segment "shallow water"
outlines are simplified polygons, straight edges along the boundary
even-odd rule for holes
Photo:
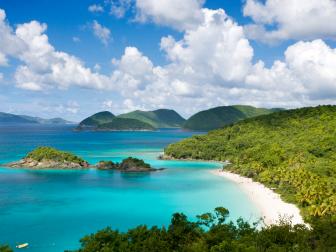
[[[162,130],[154,132],[73,132],[70,126],[36,126],[18,127],[0,126],[0,164],[20,159],[29,151],[38,146],[45,145],[73,152],[92,163],[102,160],[118,161],[129,156],[142,158],[156,168],[167,168],[166,170],[149,174],[123,174],[118,172],[89,170],[81,171],[40,171],[0,168],[0,244],[6,243],[14,247],[17,243],[30,242],[29,251],[38,251],[51,252],[78,248],[80,238],[107,226],[123,231],[140,224],[155,225],[167,225],[173,212],[183,212],[193,219],[198,214],[211,211],[218,206],[229,208],[231,219],[242,217],[253,222],[260,216],[260,212],[237,185],[213,174],[208,171],[221,167],[220,163],[181,161],[165,161],[156,159],[166,145],[198,133],[186,132],[179,130]]]

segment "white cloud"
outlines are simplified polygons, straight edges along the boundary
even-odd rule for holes
[[[104,12],[104,9],[101,5],[97,4],[92,4],[94,5],[90,5],[88,8],[89,11],[93,13],[94,13]]]
[[[92,24],[92,29],[95,36],[106,46],[111,38],[110,39],[111,32],[108,28],[103,26],[100,24],[95,20],[94,20]]]
[[[181,30],[194,27],[201,23],[203,18],[201,8],[205,0],[163,0],[159,1],[155,0],[136,0],[136,4],[137,14],[136,20],[141,22],[150,21],[160,25],[164,25],[173,27],[176,29]]]
[[[295,96],[298,101],[308,104],[321,101],[325,99],[330,100],[336,98],[336,74],[335,70],[336,64],[336,49],[332,49],[321,40],[315,40],[311,42],[298,42],[287,49],[285,53],[285,62],[276,61],[270,69],[264,67],[262,62],[257,63],[246,79],[246,83],[258,89],[271,90],[290,94]]]
[[[107,100],[103,102],[102,107],[102,108],[106,109],[110,109],[113,108],[114,103],[112,102],[114,101],[108,100]]]
[[[242,27],[233,22],[221,9],[215,11],[206,9],[202,9],[205,18],[203,23],[196,28],[186,31],[183,39],[179,41],[175,41],[171,36],[165,37],[161,40],[161,47],[166,53],[168,58],[177,65],[177,69],[184,71],[180,74],[186,76],[188,75],[197,76],[205,81],[222,82],[237,82],[242,81],[249,70],[253,54],[253,50],[245,36]]]
[[[73,86],[103,90],[113,90],[113,101],[103,99],[102,106],[116,113],[136,109],[154,109],[162,107],[173,108],[185,115],[213,106],[235,104],[249,104],[257,106],[278,107],[293,107],[323,103],[336,103],[336,71],[336,51],[320,39],[309,42],[298,42],[288,48],[284,54],[284,60],[276,60],[271,67],[266,67],[263,61],[253,62],[253,49],[246,38],[243,27],[236,23],[221,10],[202,9],[202,22],[185,30],[180,39],[169,36],[162,38],[160,46],[168,61],[167,65],[156,65],[136,47],[126,47],[122,57],[112,60],[114,70],[108,75],[98,74],[99,67],[88,68],[77,58],[69,54],[58,51],[49,43],[46,33],[47,26],[34,21],[17,26],[15,31],[2,19],[0,27],[7,41],[0,40],[0,50],[9,61],[12,56],[21,62],[15,73],[15,82],[18,87],[37,91],[54,87],[65,89]],[[77,111],[73,103],[68,110],[63,103],[62,109],[70,113]],[[19,46],[14,49],[7,45],[8,41],[14,41]]]
[[[66,111],[72,113],[72,114],[76,114],[78,113],[80,109],[80,104],[79,106],[78,102],[74,101],[70,101],[65,105],[67,106],[64,106]]]
[[[293,39],[304,39],[327,38],[336,39],[336,0],[267,0],[263,2],[259,0],[247,0],[244,9],[244,15],[251,17],[256,24],[246,26],[246,30],[250,38],[260,40],[269,43],[274,43],[280,40]],[[276,28],[265,28],[270,25]]]
[[[0,66],[7,66],[8,64],[7,59],[5,55],[6,54],[4,54],[0,52]]]
[[[310,99],[319,99],[327,97],[332,98],[336,98],[336,49],[332,49],[321,40],[315,40],[311,42],[299,42],[289,47],[285,52],[286,60],[289,68],[293,73],[303,84]]]
[[[88,68],[77,58],[64,52],[58,51],[48,42],[48,37],[45,33],[48,25],[33,21],[18,25],[15,31],[5,22],[5,16],[4,11],[0,10],[0,30],[2,37],[0,41],[0,51],[7,57],[13,57],[19,60],[22,64],[18,66],[14,75],[16,85],[21,88],[37,91],[44,90],[55,86],[64,89],[72,85],[84,87],[99,88],[97,89],[107,88],[111,88],[111,84],[108,77],[94,72]]]
[[[7,24],[6,19],[6,14],[4,10],[0,9],[0,32],[1,36],[0,43],[0,66],[5,66],[9,63],[8,62],[7,56],[13,56],[20,52],[25,50],[26,48],[26,44],[22,41],[13,33],[13,29]]]
[[[111,0],[110,3],[111,7],[110,8],[110,14],[118,18],[120,18],[124,17],[126,12],[131,8],[132,0]]]

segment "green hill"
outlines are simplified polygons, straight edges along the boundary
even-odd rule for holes
[[[239,105],[233,106],[225,106],[217,107],[207,110],[199,112],[192,116],[184,123],[183,128],[191,130],[203,130],[207,131],[208,130],[217,129],[244,119],[266,114],[272,113],[282,109],[274,109],[256,108],[251,106]]]
[[[336,216],[336,106],[320,106],[313,108],[304,108],[278,112],[241,121],[233,125],[209,132],[208,135],[196,136],[168,146],[165,150],[166,155],[176,158],[188,158],[223,161],[228,159],[232,164],[226,167],[232,171],[252,178],[277,190],[285,200],[297,204],[302,210],[303,215],[309,219],[320,216]]]
[[[97,130],[154,130],[155,128],[149,124],[135,119],[121,118],[117,118],[116,116],[111,122],[105,123],[98,125]]]
[[[112,121],[115,117],[111,112],[107,111],[103,111],[95,114],[85,119],[79,123],[78,128],[89,128],[96,127],[101,124],[107,123]]]
[[[163,109],[157,109],[159,110],[149,111],[142,111],[138,110],[128,113],[119,115],[118,117],[121,118],[126,118],[139,120],[150,125],[155,128],[177,128],[182,127],[182,126],[185,121],[185,119],[180,116],[177,112],[173,110]]]

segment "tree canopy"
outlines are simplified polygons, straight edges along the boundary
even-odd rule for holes
[[[336,216],[336,106],[319,106],[278,112],[249,119],[227,126],[222,129],[212,131],[205,135],[192,137],[170,145],[165,150],[166,155],[176,158],[188,158],[223,161],[228,160],[232,163],[226,169],[254,179],[276,189],[286,201],[295,203],[300,207],[306,220],[321,216]]]

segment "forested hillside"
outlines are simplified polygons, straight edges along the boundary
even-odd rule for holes
[[[227,169],[252,178],[276,189],[287,201],[296,203],[301,209],[304,216],[309,220],[315,217],[326,216],[336,216],[336,106],[321,106],[313,108],[305,108],[278,112],[245,120],[218,130],[211,131],[206,135],[196,136],[168,146],[165,150],[166,155],[176,158],[188,158],[224,161],[228,160],[232,163]]]
[[[202,130],[206,131],[220,128],[227,125],[237,122],[244,119],[266,114],[272,113],[281,109],[275,109],[257,108],[252,106],[240,105],[235,105],[233,106],[222,106],[213,108],[199,112],[190,117],[184,124],[183,128],[191,130]]]
[[[168,109],[157,109],[159,110],[149,111],[142,111],[138,110],[124,114],[119,115],[118,117],[120,118],[124,118],[135,119],[151,125],[152,127],[157,128],[177,128],[182,127],[182,126],[185,121],[185,119],[180,116],[176,111]]]

